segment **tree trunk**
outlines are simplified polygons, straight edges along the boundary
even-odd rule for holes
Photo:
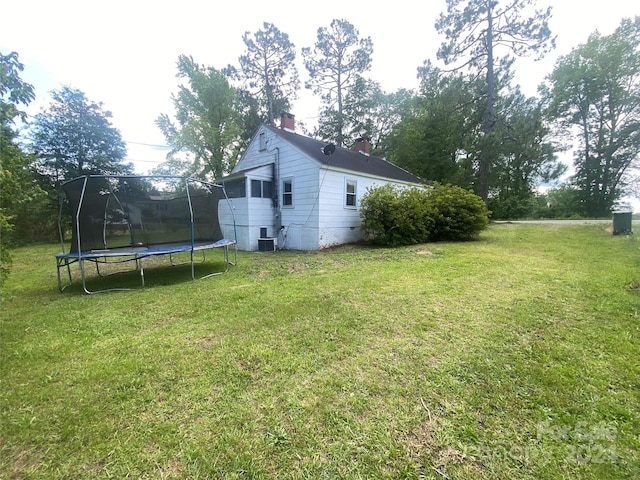
[[[495,90],[494,62],[493,55],[493,1],[488,1],[487,18],[486,46],[487,50],[487,71],[486,75],[487,91],[487,101],[483,129],[486,140],[492,132],[495,123],[494,116]],[[485,142],[485,146],[480,153],[478,179],[478,194],[488,206],[489,180],[489,176],[491,160],[491,150],[488,148],[491,142]]]

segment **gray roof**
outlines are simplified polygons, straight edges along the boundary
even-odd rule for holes
[[[285,130],[270,126],[264,126],[269,130],[291,144],[310,157],[324,165],[379,177],[405,182],[422,184],[426,182],[422,179],[391,163],[377,156],[366,155],[357,151],[336,146],[334,153],[325,156],[323,149],[328,143],[317,140]]]

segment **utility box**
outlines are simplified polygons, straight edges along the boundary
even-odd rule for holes
[[[258,250],[261,251],[265,252],[270,251],[275,251],[277,247],[277,238],[259,238],[258,241],[259,245],[258,246]]]
[[[632,211],[624,211],[614,211],[612,215],[613,215],[613,234],[615,235],[632,234]]]

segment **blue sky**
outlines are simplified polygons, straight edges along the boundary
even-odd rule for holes
[[[177,87],[175,64],[179,54],[191,55],[199,63],[219,68],[235,63],[244,50],[242,36],[245,31],[256,32],[265,20],[289,35],[297,50],[300,76],[303,81],[307,77],[299,53],[302,47],[313,46],[318,28],[329,25],[332,19],[345,19],[354,25],[362,36],[370,36],[374,45],[373,66],[369,76],[379,82],[386,91],[417,87],[416,70],[428,58],[436,63],[436,52],[442,40],[435,31],[434,24],[440,12],[446,11],[446,0],[397,0],[390,5],[358,0],[327,0],[320,2],[281,1],[269,2],[250,0],[231,2],[184,0],[177,2],[162,2],[141,0],[94,2],[83,0],[24,0],[3,3],[3,26],[0,32],[0,52],[16,51],[25,67],[23,78],[35,86],[37,98],[30,110],[33,114],[49,102],[49,91],[68,85],[84,91],[91,100],[104,102],[104,108],[113,112],[113,123],[128,143],[129,158],[140,174],[163,161],[167,150],[152,147],[166,142],[153,121],[162,113],[173,114],[170,97]],[[625,0],[596,1],[592,0],[537,0],[538,8],[553,5],[552,31],[557,37],[557,49],[539,63],[524,58],[516,62],[516,80],[527,95],[535,95],[537,86],[552,69],[556,59],[586,40],[596,29],[605,34],[611,33],[624,17],[640,16],[640,7],[636,2]],[[317,103],[308,91],[302,91],[292,110],[297,119],[309,125],[314,125]]]

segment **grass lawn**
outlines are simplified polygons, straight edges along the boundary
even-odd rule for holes
[[[56,244],[17,248],[0,315],[0,478],[302,479],[306,478],[601,479],[640,478],[640,240],[635,236],[613,236],[608,225],[554,226],[494,224],[476,242],[428,244],[390,250],[348,246],[322,252],[239,253],[239,263],[225,275],[192,282],[188,266],[145,268],[146,289],[84,296],[78,281],[62,293],[57,290],[54,254],[58,252]],[[136,272],[106,281],[138,282]]]

